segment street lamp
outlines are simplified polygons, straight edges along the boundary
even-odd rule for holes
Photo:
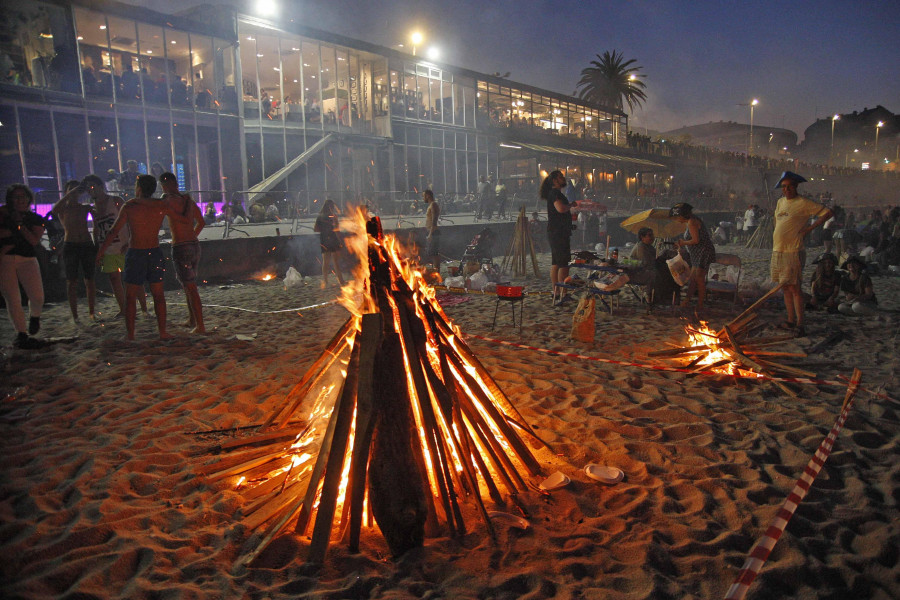
[[[418,45],[422,43],[423,37],[421,33],[416,31],[411,34],[411,41],[413,45],[413,55],[416,56],[416,50]]]
[[[877,155],[878,149],[878,140],[879,130],[883,127],[884,123],[883,121],[879,121],[876,125],[875,147],[875,152]]]
[[[750,103],[750,141],[748,155],[749,156],[752,154],[754,145],[753,144],[753,131],[754,111],[754,107],[759,103],[758,99],[753,99]]]
[[[829,160],[829,164],[833,164],[834,144],[834,139],[835,121],[840,119],[840,114],[836,114],[832,117],[831,134],[831,147]]]

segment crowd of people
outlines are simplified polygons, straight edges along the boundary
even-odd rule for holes
[[[900,207],[891,207],[883,211],[874,210],[865,223],[859,223],[837,206],[828,206],[832,199],[826,195],[812,199],[800,195],[797,187],[807,179],[791,171],[784,171],[775,188],[782,192],[773,212],[772,252],[769,277],[783,291],[786,316],[777,326],[799,337],[806,336],[805,317],[807,309],[821,309],[852,315],[870,315],[877,311],[877,299],[870,274],[872,270],[900,264]],[[684,225],[684,232],[675,242],[675,251],[683,254],[690,266],[686,295],[681,302],[681,309],[691,311],[699,318],[703,315],[709,267],[716,261],[716,243],[745,242],[753,236],[766,214],[760,206],[752,204],[731,223],[720,223],[714,230],[694,214],[693,205],[678,202],[670,210],[668,217]],[[546,202],[548,219],[544,236],[540,235],[541,222],[535,212],[529,224],[533,237],[546,237],[552,256],[550,279],[553,286],[566,283],[572,258],[571,239],[573,227],[571,213],[578,205],[567,197],[567,180],[561,171],[553,171],[542,183],[539,196]],[[653,245],[654,229],[645,227],[638,230],[638,241],[632,252],[632,264],[619,270],[624,273],[608,284],[597,285],[602,291],[611,292],[629,283],[651,287],[660,279],[653,263],[659,258]],[[802,291],[802,276],[809,243],[824,243],[826,252],[815,261],[817,266],[810,282],[810,293]],[[832,253],[836,241],[841,240],[842,271],[836,270],[840,259]],[[848,222],[858,236],[834,236],[834,230],[847,231]],[[557,305],[566,304],[568,296],[564,293]],[[857,243],[866,244],[865,249],[859,250]],[[696,303],[691,310],[691,302],[696,295]]]
[[[188,304],[189,320],[185,324],[195,333],[205,333],[201,302],[196,282],[200,255],[198,236],[205,224],[202,212],[190,196],[179,191],[176,175],[164,171],[156,177],[131,171],[130,166],[117,181],[122,185],[133,179],[131,199],[109,194],[103,179],[93,174],[68,182],[63,196],[53,207],[48,218],[33,212],[34,194],[26,185],[14,184],[7,189],[5,203],[0,213],[0,286],[10,320],[16,330],[15,347],[29,349],[43,346],[43,342],[35,337],[41,329],[44,291],[37,251],[49,222],[55,221],[63,227],[62,258],[65,268],[67,298],[73,321],[80,325],[78,292],[80,280],[84,282],[89,320],[97,320],[95,273],[97,268],[107,276],[119,309],[115,318],[125,318],[127,339],[133,340],[138,303],[146,314],[145,284],[152,294],[160,339],[168,339],[163,278],[168,260],[159,248],[159,232],[166,218],[172,238],[172,256],[176,277],[183,287]],[[19,286],[28,297],[29,318],[26,322]],[[89,218],[93,223],[93,232],[88,229]],[[163,194],[155,196],[159,186]]]

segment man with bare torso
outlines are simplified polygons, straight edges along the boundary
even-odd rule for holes
[[[124,279],[126,286],[125,311],[127,335],[127,340],[133,340],[135,331],[136,301],[143,292],[143,284],[148,282],[154,301],[154,307],[160,339],[170,339],[174,337],[166,332],[166,304],[163,285],[163,278],[165,270],[165,259],[159,246],[159,232],[163,219],[171,213],[166,201],[151,198],[156,189],[156,179],[150,175],[139,175],[135,187],[135,198],[125,203],[105,240],[98,250],[97,261],[101,261],[113,237],[127,224],[131,230],[131,241],[125,257]]]
[[[64,230],[63,256],[67,285],[67,297],[73,320],[78,324],[78,276],[80,267],[85,286],[90,320],[95,320],[95,307],[96,289],[94,277],[96,254],[96,246],[87,227],[87,218],[94,215],[93,207],[89,204],[82,204],[79,200],[86,190],[83,184],[76,180],[67,185],[66,193],[54,206],[51,212],[58,218]]]
[[[177,177],[169,171],[159,177],[164,193],[163,198],[170,210],[169,219],[172,237],[172,258],[177,278],[184,290],[189,313],[189,319],[185,326],[192,328],[192,333],[205,333],[201,300],[196,282],[197,272],[200,256],[199,234],[205,226],[203,215],[198,206],[188,194],[182,194],[178,189]]]

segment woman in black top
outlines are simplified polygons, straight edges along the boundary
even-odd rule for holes
[[[43,235],[46,224],[45,219],[30,209],[34,197],[32,192],[26,185],[14,184],[7,189],[5,206],[0,209],[0,251],[4,252],[0,258],[0,290],[4,298],[9,316],[17,332],[14,344],[20,348],[31,348],[39,346],[38,342],[28,337],[39,332],[44,295],[40,269],[35,250]],[[19,288],[20,283],[28,296],[30,317],[27,329]]]
[[[561,171],[555,170],[542,182],[539,196],[547,202],[548,223],[547,227],[548,239],[551,250],[551,282],[554,286],[558,283],[563,283],[568,276],[571,253],[570,239],[572,234],[571,208],[574,204],[570,203],[562,191],[567,185],[566,179]],[[563,297],[560,302],[564,301],[568,297]]]
[[[329,199],[324,204],[316,219],[314,230],[320,234],[320,243],[322,254],[322,289],[327,288],[328,274],[333,270],[342,288],[344,283],[336,255],[342,246],[338,233],[338,225],[337,208],[334,202]]]

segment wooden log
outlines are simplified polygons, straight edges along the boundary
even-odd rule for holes
[[[831,333],[823,340],[816,344],[807,351],[809,355],[815,354],[824,349],[829,348],[844,337],[844,332],[839,330]]]
[[[703,365],[699,365],[695,366],[692,370],[699,373],[707,370],[711,370],[728,364],[734,361],[730,358],[724,358],[709,364]]]
[[[492,418],[518,457],[531,475],[539,475],[542,471],[540,465],[515,431],[509,427],[500,411],[515,419],[524,427],[529,427],[526,421],[510,402],[491,377],[487,371],[462,340],[456,337],[451,344],[461,358],[474,368],[480,382],[483,382],[490,393],[490,398],[472,376],[459,364],[460,371],[467,380],[471,380],[471,389],[480,399],[485,409],[491,414]],[[441,334],[445,340],[449,341],[442,330]]]
[[[781,282],[772,288],[734,319],[725,326],[730,327],[747,314],[752,312],[761,305],[784,286]],[[724,328],[723,330],[719,333],[724,333]]]
[[[805,357],[808,355],[802,352],[790,352],[772,351],[749,349],[744,346],[743,350],[745,354],[753,356],[768,356],[791,357]]]
[[[702,344],[693,346],[673,348],[669,349],[651,352],[646,355],[649,357],[671,357],[707,349],[710,347],[706,344]]]
[[[426,483],[414,456],[416,441],[412,439],[414,424],[403,361],[403,352],[399,335],[392,333],[384,337],[381,350],[376,355],[374,372],[378,374],[374,388],[376,414],[369,467],[369,500],[376,521],[393,555],[398,556],[413,548],[420,547],[424,544],[424,527],[427,515]]]
[[[816,373],[795,367],[757,358],[758,362],[767,368],[802,377],[811,378],[816,378]]]
[[[370,313],[362,315],[360,342],[359,374],[357,392],[357,408],[354,444],[348,488],[348,503],[350,507],[348,544],[351,552],[358,552],[362,522],[368,465],[373,427],[374,400],[373,393],[375,356],[380,345],[382,328],[382,317],[380,313]]]
[[[422,367],[422,359],[427,360],[426,337],[425,326],[416,314],[412,298],[406,295],[394,294],[394,298],[397,303],[401,337],[409,371],[412,378],[415,394],[411,399],[414,412],[418,413],[424,432],[421,440],[425,445],[431,461],[431,474],[434,478],[441,504],[448,523],[452,518],[449,495],[449,488],[453,483],[445,480],[442,465],[447,459],[442,453],[436,438],[439,434],[431,402],[431,396]],[[426,521],[426,532],[434,537],[439,533],[435,507],[430,493],[427,497],[428,515]],[[414,455],[424,477],[428,480],[428,468],[421,448],[417,447],[418,451]]]
[[[841,408],[842,413],[846,407],[858,390],[862,375],[861,371],[857,368],[854,368],[848,388]]]
[[[273,412],[263,425],[262,429],[268,428],[279,416],[289,400],[294,399],[288,410],[284,412],[285,416],[278,427],[282,427],[289,421],[290,417],[304,399],[306,394],[321,374],[328,369],[343,351],[348,341],[347,335],[354,325],[354,318],[350,317],[338,331],[298,384],[289,392],[281,409]]]
[[[343,396],[343,390],[346,384],[345,380],[331,414],[324,434],[317,453],[317,457],[304,498],[296,504],[299,511],[294,533],[302,534],[306,531],[314,502],[331,451],[333,439],[339,413],[337,404]]]
[[[743,364],[749,368],[763,374],[771,375],[763,366],[746,356],[734,340],[731,334],[729,327],[726,325],[724,329],[725,334],[729,342],[732,346],[737,359]],[[783,383],[779,381],[772,380],[773,383],[783,391],[792,397],[796,397],[797,393]]]
[[[466,342],[454,333],[447,320],[443,312],[427,311],[426,316],[431,312],[437,326],[435,330],[447,343],[452,335],[454,341],[450,344],[463,359],[474,368],[479,377],[484,383],[494,398],[494,402],[505,414],[514,419],[524,428],[531,429],[530,425],[509,400],[491,376],[488,371],[471,350]],[[526,465],[533,474],[540,473],[541,469],[536,460],[528,452],[528,461]]]
[[[308,563],[321,564],[324,560],[330,539],[346,454],[350,440],[350,433],[356,402],[356,397],[358,385],[360,346],[357,342],[353,348],[347,370],[347,374],[340,398],[334,409],[337,414],[335,427],[327,462],[307,559]]]
[[[295,439],[299,437],[297,432],[277,431],[246,438],[233,440],[220,444],[220,450],[227,450],[259,444],[271,444]]]

